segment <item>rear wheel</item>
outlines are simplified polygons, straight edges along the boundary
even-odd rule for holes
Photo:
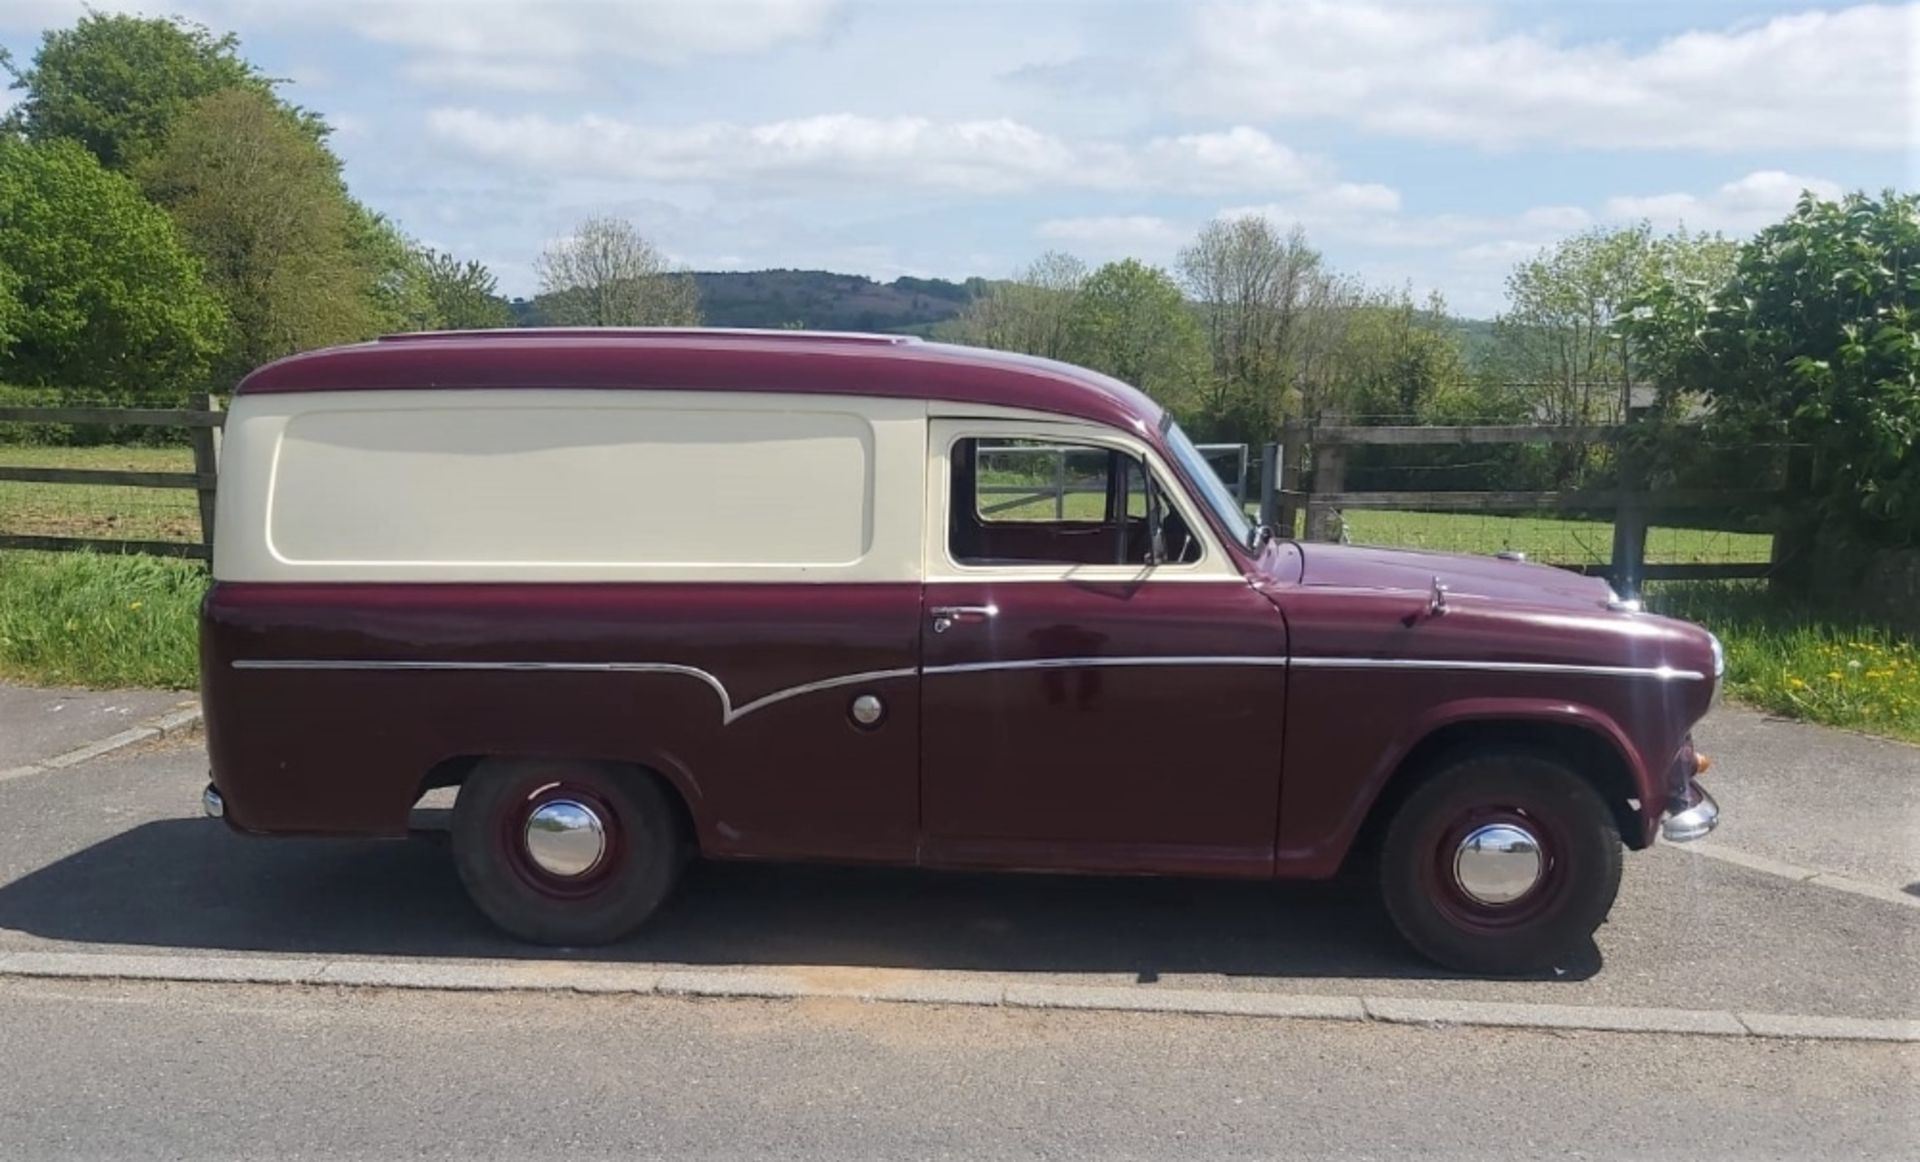
[[[453,812],[453,852],[459,875],[476,906],[499,927],[522,940],[551,945],[593,945],[617,940],[639,927],[663,902],[675,882],[682,860],[676,813],[661,786],[647,775],[608,764],[538,760],[489,760],[476,767],[460,789]]]
[[[1555,756],[1523,751],[1503,751],[1456,758],[1414,789],[1392,818],[1384,837],[1380,866],[1384,901],[1397,926],[1415,948],[1441,965],[1466,972],[1505,975],[1546,969],[1576,951],[1607,917],[1618,891],[1623,851],[1613,814],[1591,784]]]

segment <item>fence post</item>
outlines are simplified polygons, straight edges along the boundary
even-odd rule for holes
[[[1273,529],[1278,533],[1277,491],[1279,487],[1282,452],[1282,446],[1276,442],[1265,444],[1262,453],[1259,487],[1259,523]],[[1292,531],[1290,525],[1283,534],[1290,536]]]
[[[1609,574],[1616,593],[1624,599],[1635,600],[1640,598],[1644,578],[1648,517],[1646,506],[1648,478],[1645,459],[1630,427],[1617,445],[1618,499],[1614,512],[1612,549]]]
[[[1055,521],[1065,521],[1065,500],[1067,485],[1067,452],[1063,447],[1055,450],[1056,467],[1054,489],[1056,513]]]
[[[204,475],[217,475],[221,434],[219,429],[214,427],[196,427],[190,430],[195,472]],[[213,486],[202,484],[197,491],[202,540],[211,561],[215,532],[216,491]],[[211,413],[219,410],[216,402],[209,393],[193,393],[189,399],[189,406],[195,410]]]
[[[1293,419],[1283,422],[1276,487],[1283,493],[1278,505],[1276,519],[1273,525],[1278,535],[1292,539],[1296,534],[1299,507],[1292,494],[1300,490],[1301,482],[1300,465],[1303,459],[1306,445],[1304,425]]]
[[[1347,453],[1346,446],[1322,441],[1315,447],[1313,479],[1307,508],[1304,540],[1312,541],[1336,541],[1340,539],[1340,514],[1322,496],[1343,491]]]

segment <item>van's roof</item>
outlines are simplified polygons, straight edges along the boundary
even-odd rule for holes
[[[418,333],[290,356],[254,371],[237,387],[237,394],[406,389],[581,389],[757,391],[917,398],[1028,408],[1152,431],[1161,418],[1161,408],[1137,389],[1109,377],[1064,363],[1017,354],[922,341],[909,336],[790,331],[577,328]]]

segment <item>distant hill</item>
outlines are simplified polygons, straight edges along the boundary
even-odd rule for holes
[[[1476,365],[1490,353],[1496,340],[1493,320],[1455,317],[1453,321],[1462,346],[1463,354],[1470,365]]]
[[[961,282],[903,277],[884,284],[863,276],[822,271],[777,269],[745,272],[694,272],[704,325],[718,327],[911,333],[926,336],[940,323],[956,316],[969,302],[992,284],[978,277]],[[509,304],[516,327],[544,325],[538,300],[514,299]]]
[[[935,325],[955,316],[989,284],[976,278],[963,283],[905,277],[884,284],[862,276],[821,271],[784,269],[746,272],[696,272],[693,276],[699,288],[704,321],[711,326],[926,333]]]
[[[884,283],[863,276],[816,270],[775,269],[756,271],[694,272],[704,325],[718,327],[912,333],[926,337],[939,324],[955,317],[974,299],[992,287],[992,281],[976,277],[961,282],[903,277]],[[1483,355],[1492,343],[1492,321],[1457,317],[1454,322],[1470,362]],[[537,301],[516,298],[510,304],[516,326],[537,326],[543,323]]]

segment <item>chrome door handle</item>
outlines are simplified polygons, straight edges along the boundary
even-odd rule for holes
[[[997,615],[997,605],[985,605],[932,607],[929,611],[932,618],[932,628],[935,633],[944,633],[956,623],[964,621],[984,621]]]

